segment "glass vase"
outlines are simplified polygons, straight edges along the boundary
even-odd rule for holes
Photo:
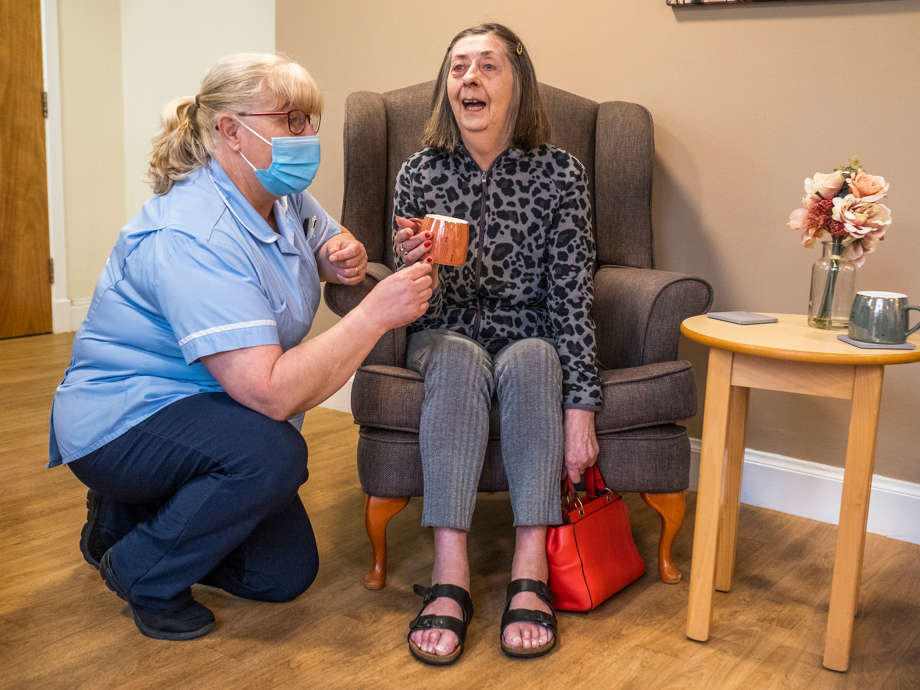
[[[856,265],[851,261],[842,259],[843,239],[838,237],[822,239],[822,255],[812,266],[811,287],[809,300],[808,319],[809,326],[824,329],[843,329],[847,328],[850,311],[855,294],[855,283]]]

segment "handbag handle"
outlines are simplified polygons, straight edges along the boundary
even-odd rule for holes
[[[584,516],[584,510],[582,502],[578,497],[574,487],[569,478],[566,476],[562,479],[561,486],[561,497],[563,508],[563,524],[569,523],[568,512],[573,504],[580,514]]]
[[[585,472],[584,481],[586,492],[586,497],[592,499],[604,492],[608,491],[605,481],[596,464],[587,468]]]
[[[596,464],[587,468],[584,475],[584,483],[586,491],[586,498],[593,498],[602,493],[610,491],[607,486],[599,469]],[[562,501],[567,504],[571,503],[577,496],[574,486],[568,476],[564,476],[561,482],[561,491]]]
[[[577,497],[575,489],[570,479],[566,475],[561,482],[561,498],[564,505],[570,505]]]
[[[584,475],[584,482],[586,491],[585,496],[586,501],[594,499],[604,493],[608,494],[608,502],[620,496],[607,487],[599,468],[596,464],[587,468]],[[578,497],[574,486],[568,476],[564,476],[561,482],[561,499],[564,506],[568,506],[575,503],[580,513],[584,514],[582,503]]]

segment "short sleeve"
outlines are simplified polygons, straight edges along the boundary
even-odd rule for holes
[[[327,241],[342,231],[339,224],[319,203],[309,192],[305,191],[300,194],[289,197],[293,206],[293,210],[299,218],[312,253],[316,252]]]
[[[157,233],[152,280],[153,291],[152,300],[173,331],[186,363],[190,364],[202,357],[219,352],[262,345],[280,344],[276,318],[286,307],[282,298],[280,304],[274,304],[261,286],[254,268],[243,249],[224,236],[214,234],[207,242],[176,230],[166,229]]]

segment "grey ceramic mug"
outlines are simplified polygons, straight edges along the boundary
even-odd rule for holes
[[[920,321],[910,329],[908,325],[909,310],[920,311],[920,306],[909,305],[907,296],[901,293],[878,291],[859,291],[854,299],[849,319],[848,334],[851,339],[867,342],[883,344],[903,344],[908,336],[920,327]]]

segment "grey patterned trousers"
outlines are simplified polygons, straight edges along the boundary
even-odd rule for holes
[[[489,435],[489,411],[495,399],[500,413],[501,449],[516,526],[560,524],[560,487],[563,458],[562,372],[558,354],[550,341],[531,337],[508,345],[493,357],[475,340],[448,330],[427,330],[410,335],[407,350],[407,366],[423,374],[425,389],[420,426],[420,442],[424,487],[423,525],[469,530]]]

